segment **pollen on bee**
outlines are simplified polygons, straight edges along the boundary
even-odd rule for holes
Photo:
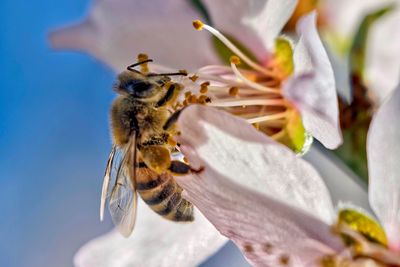
[[[138,61],[143,61],[148,60],[148,55],[144,53],[139,53],[137,57]]]
[[[232,86],[229,90],[229,94],[232,96],[237,96],[239,92],[239,88],[235,86],[233,88]]]
[[[202,29],[204,25],[202,21],[198,20],[194,20],[192,23],[194,28],[197,30],[202,30]]]
[[[189,79],[193,81],[191,82],[195,82],[199,77],[198,76],[194,74],[195,75],[190,76]]]
[[[149,59],[147,54],[143,53],[139,53],[141,54],[138,54],[137,58],[139,62],[141,62]],[[142,72],[145,73],[149,72],[148,64],[146,63],[140,65],[141,69]]]
[[[255,129],[259,130],[260,126],[260,124],[258,123],[254,123],[252,124]]]
[[[241,61],[239,57],[235,55],[234,55],[230,57],[230,62],[234,64],[235,65],[240,65]]]
[[[183,157],[183,161],[186,163],[189,163],[189,160],[185,157]]]
[[[170,136],[169,136],[167,141],[169,146],[175,147],[177,144],[177,142]]]

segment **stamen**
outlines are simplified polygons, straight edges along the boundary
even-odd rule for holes
[[[243,76],[237,68],[235,64],[233,63],[231,63],[231,67],[236,76],[244,83],[253,88],[260,91],[272,93],[281,94],[279,90],[274,88],[266,87],[262,85],[252,81]]]
[[[206,29],[208,31],[221,41],[228,48],[235,54],[238,56],[246,63],[251,67],[256,70],[263,73],[268,76],[274,76],[274,73],[266,69],[252,60],[242,52],[227,38],[221,33],[217,30],[210,26],[201,22],[201,21],[197,20],[193,22],[193,26],[194,26],[196,30]]]
[[[250,123],[257,123],[266,121],[270,121],[282,119],[286,118],[288,114],[287,112],[281,112],[276,114],[263,116],[250,119],[248,119],[246,120]]]
[[[253,106],[257,105],[270,106],[286,106],[286,101],[282,99],[246,99],[236,100],[226,99],[228,100],[224,100],[213,102],[209,105],[211,106],[220,107],[225,107],[244,106]]]

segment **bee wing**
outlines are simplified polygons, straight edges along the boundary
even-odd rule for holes
[[[114,145],[110,153],[105,172],[102,189],[100,208],[100,219],[103,220],[106,200],[109,198],[109,209],[113,221],[123,236],[129,236],[134,227],[136,217],[137,201],[137,195],[135,187],[136,179],[136,133],[134,133],[131,138],[130,142],[123,148],[119,148]],[[114,184],[110,193],[110,184]]]
[[[107,165],[104,176],[103,181],[101,197],[100,208],[100,220],[103,222],[105,205],[109,189],[111,175],[111,171],[116,151],[116,145],[113,145],[112,149],[109,156],[107,163]]]

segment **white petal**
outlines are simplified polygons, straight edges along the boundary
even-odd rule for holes
[[[195,213],[195,222],[184,224],[176,223],[165,220],[155,213],[146,205],[140,200],[139,202],[137,223],[131,238],[124,238],[118,232],[114,230],[107,234],[97,238],[84,245],[76,254],[74,260],[75,266],[80,267],[140,267],[144,266],[149,267],[168,267],[172,266],[181,267],[192,267],[201,263],[223,246],[226,242],[226,238],[219,234],[211,224],[198,212]]]
[[[275,43],[275,39],[280,33],[282,29],[292,14],[297,4],[297,0],[251,0],[250,3],[250,9],[248,14],[243,19],[243,23],[248,26],[252,29],[258,34],[265,46],[272,52]]]
[[[331,236],[329,225],[333,218],[332,204],[326,188],[318,174],[311,166],[288,149],[257,131],[244,120],[208,107],[192,106],[183,111],[178,123],[182,133],[179,139],[183,153],[194,167],[206,167],[200,174],[175,178],[186,191],[187,196],[216,227],[219,231],[233,240],[240,248],[251,263],[257,266],[275,266],[285,254],[290,256],[290,266],[302,266],[324,253],[338,247],[337,239]],[[270,252],[269,245],[273,246]]]
[[[202,1],[205,5],[211,18],[213,26],[225,34],[232,36],[253,52],[258,59],[263,59],[267,57],[267,51],[261,39],[257,34],[257,33],[247,26],[242,23],[242,18],[245,17],[249,9],[249,5],[252,0],[230,0],[228,4],[225,0],[204,0]]]
[[[393,30],[400,25],[400,7],[395,11],[390,12],[378,20],[370,30],[366,54],[365,76],[367,83],[381,101],[396,87],[400,71],[400,34],[393,34]]]
[[[372,211],[368,201],[367,188],[355,174],[339,159],[334,155],[324,149],[314,145],[310,149],[302,158],[311,163],[317,170],[320,174],[328,188],[335,207],[341,202],[351,203],[366,210],[372,214]]]
[[[192,20],[197,19],[201,16],[194,10],[188,1],[180,0],[158,0],[154,1],[122,0],[113,1],[109,0],[97,0],[90,11],[89,16],[83,23],[53,32],[50,36],[50,40],[54,48],[65,49],[77,49],[87,52],[113,67],[117,72],[136,61],[136,55],[140,53],[147,53],[156,63],[180,69],[196,69],[204,65],[218,63],[217,58],[213,53],[213,49],[208,35],[194,30],[192,26]]]
[[[398,86],[389,100],[383,104],[375,115],[370,126],[367,142],[367,148],[369,169],[369,198],[372,207],[385,229],[391,247],[400,252],[400,123],[399,119],[400,109],[400,86]]]
[[[203,0],[210,14],[212,21],[218,29],[235,37],[253,51],[259,59],[264,59],[268,52],[273,52],[274,41],[293,12],[297,2],[296,0],[232,0],[228,2],[221,0]]]
[[[374,0],[354,0],[350,1],[346,0],[325,0],[320,2],[323,10],[324,19],[328,25],[330,30],[334,31],[337,36],[343,38],[352,38],[355,33],[359,24],[365,15],[372,11],[383,7],[398,0],[382,0],[378,1]]]
[[[316,27],[316,13],[313,12],[299,20],[297,29],[300,39],[294,51],[295,75],[284,84],[284,93],[287,98],[292,101],[299,110],[302,116],[303,122],[306,129],[327,148],[332,149],[337,148],[342,142],[342,137],[338,120],[338,104],[333,71],[326,52],[318,35]]]

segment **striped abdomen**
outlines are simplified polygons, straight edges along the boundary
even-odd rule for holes
[[[142,198],[154,211],[168,220],[177,221],[194,221],[193,212],[193,205],[188,201],[182,198],[181,194],[183,189],[176,183],[171,174],[165,173],[160,175],[146,167],[137,168],[136,181],[136,189]]]

